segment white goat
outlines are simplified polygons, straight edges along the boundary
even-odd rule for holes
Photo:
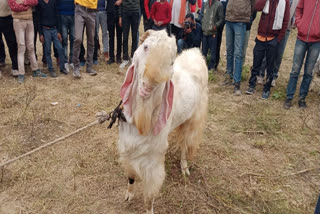
[[[148,214],[153,212],[153,200],[158,193],[165,178],[165,170],[164,166],[165,156],[168,146],[168,134],[176,128],[179,141],[179,146],[181,150],[181,168],[183,174],[189,174],[187,159],[192,157],[200,142],[205,124],[207,113],[208,91],[207,87],[208,73],[205,61],[198,49],[187,50],[176,58],[176,45],[175,38],[169,37],[165,31],[147,31],[142,37],[142,43],[134,54],[132,65],[128,69],[120,94],[123,101],[124,112],[127,122],[120,122],[118,149],[120,156],[120,161],[123,166],[128,177],[128,189],[125,196],[126,201],[133,199],[135,181],[141,181],[143,185],[144,202]]]

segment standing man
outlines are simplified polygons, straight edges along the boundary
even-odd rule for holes
[[[97,56],[99,40],[99,27],[101,26],[102,33],[103,53],[105,62],[107,62],[109,59],[109,37],[107,21],[107,11],[106,13],[107,0],[98,0],[98,7],[97,5],[98,10],[96,16],[96,30],[95,34],[97,38],[96,37],[95,44],[94,55]]]
[[[10,56],[12,63],[12,75],[14,76],[18,76],[18,72],[17,51],[17,46],[15,34],[13,26],[13,19],[11,15],[11,11],[9,7],[8,2],[7,0],[1,0],[0,3],[0,35],[2,35],[3,34],[7,44],[9,51]]]
[[[221,4],[222,2],[223,8],[223,15],[224,21],[222,25],[223,26],[221,26],[217,29],[217,33],[216,38],[217,36],[217,41],[216,58],[216,63],[214,67],[214,68],[216,71],[219,65],[220,59],[220,52],[222,40],[223,31],[225,24],[225,19],[226,9],[228,1],[229,0],[220,0]]]
[[[58,0],[58,6],[60,15],[61,23],[62,43],[63,49],[64,47],[65,61],[65,67],[68,72],[69,72],[69,67],[73,67],[72,61],[73,55],[74,31],[75,33],[74,16],[74,11],[75,9],[74,0]],[[69,56],[68,53],[68,42],[69,44]]]
[[[128,45],[129,35],[130,27],[131,29],[131,36],[132,40],[131,51],[131,58],[133,57],[134,53],[137,48],[138,42],[138,32],[140,21],[140,1],[138,0],[122,0],[122,4],[120,6],[120,19],[119,21],[123,29],[123,60],[119,68],[122,69],[126,67],[129,63]]]
[[[92,76],[96,75],[96,71],[92,69],[93,64],[94,42],[95,29],[95,25],[97,6],[98,0],[75,0],[75,37],[73,51],[73,59],[74,69],[73,74],[75,78],[81,78],[80,71],[80,62],[79,58],[81,45],[83,38],[83,32],[84,26],[86,26],[87,44],[86,72]]]
[[[246,29],[246,23],[249,23],[251,15],[254,9],[254,4],[255,0],[229,0],[227,6],[225,19],[226,21],[226,35],[227,57],[227,74],[225,79],[222,85],[226,86],[231,85],[234,81],[234,92],[237,96],[241,94],[240,87],[242,68],[243,62],[243,46],[245,37]]]
[[[287,98],[283,107],[288,110],[292,105],[292,100],[294,96],[298,79],[305,57],[306,57],[304,68],[304,73],[300,88],[298,104],[300,108],[306,108],[307,106],[305,99],[306,99],[313,76],[313,70],[320,52],[320,0],[300,0],[296,8],[295,23],[297,27],[298,32],[293,59],[293,63],[287,88]]]

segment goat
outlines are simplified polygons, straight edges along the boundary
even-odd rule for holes
[[[120,121],[118,149],[120,156],[120,161],[128,178],[128,187],[124,200],[132,201],[136,181],[141,181],[143,186],[144,203],[148,214],[153,213],[153,202],[159,191],[165,178],[165,169],[164,165],[165,157],[168,146],[168,136],[171,131],[177,129],[178,141],[181,152],[181,170],[184,175],[190,175],[186,159],[191,159],[200,142],[206,121],[207,114],[208,92],[207,86],[208,78],[208,70],[204,59],[198,48],[185,51],[176,58],[177,47],[175,37],[169,37],[165,31],[155,31],[149,30],[142,37],[141,44],[136,51],[131,64],[127,71],[124,82],[119,92],[123,102],[123,112],[127,122]]]

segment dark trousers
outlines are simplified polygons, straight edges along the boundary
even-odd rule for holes
[[[12,69],[14,70],[18,70],[17,55],[17,46],[15,33],[13,27],[13,20],[11,14],[10,16],[4,17],[0,17],[0,35],[3,34],[7,44],[9,51],[10,56],[12,63]]]
[[[253,51],[254,58],[253,61],[253,67],[251,71],[251,76],[249,80],[249,87],[251,88],[255,88],[256,84],[257,77],[259,74],[263,60],[263,59],[266,55],[267,67],[267,80],[264,86],[264,91],[270,91],[271,85],[273,78],[273,66],[276,54],[278,42],[277,43],[277,38],[274,39],[270,41],[264,42],[257,40],[256,38],[256,44]]]
[[[122,26],[121,28],[118,21],[119,19],[119,17],[109,18],[110,16],[108,13],[108,22],[109,40],[109,52],[110,60],[115,60],[114,49],[115,37],[115,33],[116,31],[117,43],[117,48],[116,53],[117,61],[121,61],[122,42]]]
[[[314,214],[320,214],[320,194],[318,200]]]
[[[211,54],[209,63],[208,68],[208,70],[210,70],[215,67],[216,61],[216,54],[217,38],[212,35],[206,36],[204,34],[202,41],[202,52],[205,58],[207,57],[208,50],[210,49],[210,54]]]
[[[220,61],[220,52],[222,40],[222,37],[224,26],[223,24],[220,28],[218,28],[216,36],[217,40],[216,53],[216,58],[214,67],[216,70],[218,66]]]
[[[176,41],[177,41],[182,38],[179,38],[181,33],[180,33],[183,29],[176,26],[172,24],[170,24],[171,30],[170,31],[170,35],[172,35],[172,34],[176,37]]]
[[[4,63],[5,61],[5,59],[6,57],[4,44],[2,38],[2,34],[0,34],[0,63]]]
[[[128,42],[130,27],[131,27],[132,46],[131,51],[131,58],[133,57],[134,53],[137,48],[138,42],[138,32],[140,17],[140,13],[138,12],[123,12],[122,16],[123,36],[123,59],[125,60],[129,60],[128,49]]]

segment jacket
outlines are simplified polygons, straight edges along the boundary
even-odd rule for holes
[[[8,0],[9,7],[10,7],[12,11],[12,15],[14,19],[28,20],[32,20],[32,7],[37,5],[38,4],[38,0],[25,0],[22,5],[15,0]]]
[[[91,9],[97,9],[97,6],[98,0],[75,0],[75,4],[78,4],[84,7]]]
[[[320,42],[320,0],[300,0],[298,4],[296,9],[295,22],[298,29],[298,39],[299,39],[305,42]]]
[[[189,4],[191,13],[195,13],[197,8],[197,6],[198,4],[198,8],[201,9],[202,7],[202,0],[197,0],[196,4],[197,2],[197,4],[191,5],[193,4]]]
[[[284,16],[281,30],[273,30],[273,24],[274,22],[276,9],[279,2],[279,0],[270,0],[269,3],[269,12],[268,14],[262,13],[261,16],[258,29],[258,35],[266,37],[277,37],[278,42],[279,42],[284,38],[289,23],[290,15],[290,4],[289,0],[285,0],[286,2]],[[255,7],[256,11],[262,11],[264,8],[267,0],[257,0]]]
[[[186,13],[186,8],[187,10],[188,3],[190,3],[190,5],[194,5],[196,4],[196,0],[181,0],[181,4],[179,14],[179,24],[181,24],[181,26],[184,21]],[[173,8],[173,2],[175,1],[179,1],[177,0],[171,0],[170,3],[172,9],[172,13],[174,13]],[[173,14],[172,15],[173,17]]]
[[[209,2],[209,0],[203,4],[201,11],[202,23],[202,27],[203,35],[207,36],[211,35],[215,35],[217,33],[217,29],[221,27],[224,23],[224,19],[223,6],[219,1],[213,0],[212,0],[212,4],[210,7]]]
[[[240,22],[249,23],[251,15],[254,9],[255,0],[229,0],[227,5],[226,12],[225,20],[231,22]]]
[[[158,1],[154,0],[144,0],[144,7],[146,18],[149,19],[151,18],[151,13],[152,5],[156,2]]]

